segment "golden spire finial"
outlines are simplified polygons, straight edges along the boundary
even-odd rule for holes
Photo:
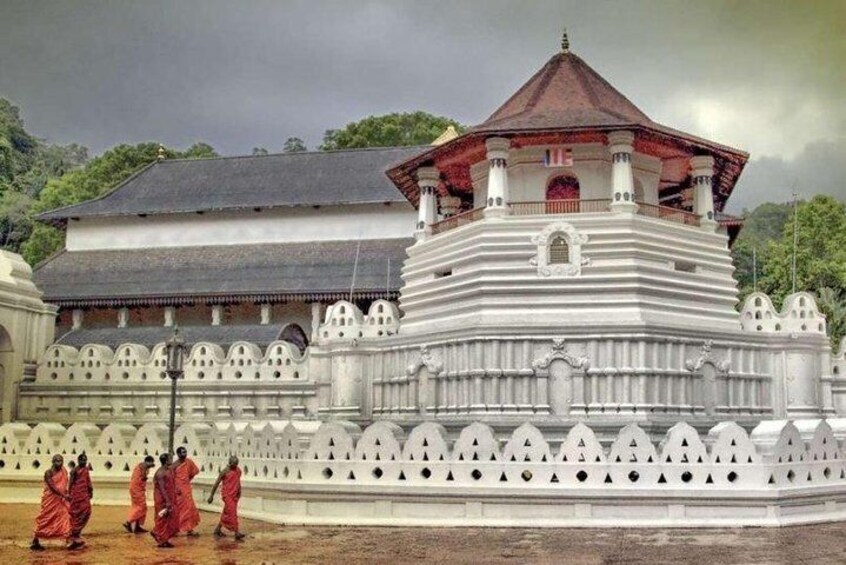
[[[563,30],[561,42],[561,49],[562,53],[569,53],[570,43],[569,45],[569,40],[566,28],[566,26]]]
[[[157,155],[157,159],[160,161],[164,160],[166,158],[166,154],[164,146],[161,144],[159,144]]]

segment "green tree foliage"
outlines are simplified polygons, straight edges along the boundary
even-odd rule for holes
[[[303,140],[297,137],[289,137],[284,144],[283,151],[286,153],[303,152],[308,150]]]
[[[460,133],[463,129],[457,122],[449,118],[434,115],[420,111],[410,113],[395,113],[379,116],[371,116],[349,124],[341,129],[326,131],[320,150],[331,150],[355,148],[408,146],[429,144],[440,135],[452,124]]]
[[[735,268],[735,275],[740,291],[740,298],[741,304],[746,296],[754,290],[753,263],[757,262],[759,280],[768,257],[767,250],[771,241],[780,238],[785,224],[790,217],[792,204],[763,203],[751,212],[744,210],[743,215],[745,219],[744,226],[733,246],[731,252]],[[757,261],[753,261],[753,249],[757,256]]]
[[[116,186],[144,167],[158,160],[159,143],[149,142],[136,145],[119,145],[88,162],[83,168],[66,173],[62,177],[50,180],[31,209],[31,213],[35,215],[50,210],[74,204],[100,196]],[[52,226],[36,223],[29,238],[22,246],[23,257],[32,265],[36,264],[63,247],[64,233]],[[202,158],[213,157],[217,155],[212,147],[204,143],[196,143],[183,152],[165,148],[165,158]]]
[[[87,148],[74,144],[63,146],[46,144],[26,131],[19,109],[7,100],[0,98],[0,247],[17,252],[30,235],[33,229],[33,220],[28,210],[50,180],[81,166],[88,160]]]
[[[846,306],[846,205],[829,196],[816,196],[809,201],[799,203],[797,210],[798,226],[796,252],[796,289],[809,291],[817,297],[821,311],[826,316],[833,343],[837,343],[844,335],[844,322],[843,311]],[[792,292],[792,274],[794,227],[794,220],[791,208],[790,216],[784,224],[781,236],[766,247],[766,260],[762,269],[763,275],[759,281],[759,290],[768,293],[776,305],[781,304],[786,296]]]

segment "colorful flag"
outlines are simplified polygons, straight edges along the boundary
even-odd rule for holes
[[[564,148],[557,148],[546,150],[544,160],[544,166],[549,167],[569,167],[573,165],[573,159],[571,150]]]

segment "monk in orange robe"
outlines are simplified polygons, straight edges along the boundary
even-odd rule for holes
[[[174,475],[176,483],[176,506],[180,524],[179,532],[187,532],[188,536],[194,537],[200,535],[194,531],[200,522],[200,515],[193,498],[191,481],[199,472],[199,468],[187,455],[187,449],[180,446],[177,450],[177,460],[174,466]]]
[[[132,473],[129,486],[131,505],[127,520],[122,526],[130,533],[145,533],[147,530],[143,528],[146,519],[147,509],[146,486],[149,471],[154,465],[154,458],[148,454],[144,460],[135,467]]]
[[[63,465],[63,457],[57,454],[53,456],[51,468],[45,471],[40,511],[35,521],[34,536],[30,548],[37,551],[46,549],[40,543],[40,538],[49,539],[59,538],[68,540],[70,536],[69,498],[67,490],[68,484],[68,475]],[[69,545],[70,550],[83,546],[81,542],[74,542]]]
[[[76,542],[81,542],[81,532],[87,524],[90,518],[92,509],[91,502],[93,495],[93,486],[90,477],[87,456],[84,452],[77,457],[77,465],[71,470],[68,490],[70,503],[71,541]]]
[[[236,456],[230,456],[227,468],[222,471],[214,484],[208,500],[209,504],[213,503],[214,495],[218,487],[222,482],[221,497],[224,505],[219,522],[214,532],[216,537],[225,537],[222,527],[234,532],[236,540],[241,540],[246,536],[239,531],[239,526],[237,510],[238,503],[241,496],[241,471],[238,465],[239,461]]]
[[[171,457],[170,453],[161,453],[160,458],[160,466],[154,476],[154,493],[155,527],[151,533],[160,548],[170,548],[175,547],[168,541],[179,533],[179,518],[176,507],[176,486],[173,473]]]

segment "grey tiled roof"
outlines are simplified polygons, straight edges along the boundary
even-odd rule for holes
[[[424,151],[428,147],[399,147],[321,152],[308,152],[255,156],[202,159],[166,160],[150,165],[101,198],[43,213],[39,218],[46,221],[62,221],[72,217],[175,213],[232,209],[365,203],[402,202],[406,200],[384,173],[388,167]]]
[[[159,326],[140,326],[121,328],[83,328],[70,331],[59,338],[55,343],[79,348],[88,344],[102,344],[114,349],[123,344],[130,343],[152,347],[171,338],[174,328]],[[244,341],[264,347],[280,338],[285,325],[228,325],[210,326],[179,326],[180,334],[188,345],[202,341],[220,345],[225,348],[237,341]]]
[[[357,245],[357,241],[316,242],[96,251],[64,251],[35,269],[34,278],[46,301],[66,306],[181,303],[196,297],[255,296],[257,300],[335,300],[349,294]],[[395,293],[401,285],[400,270],[414,239],[387,239],[383,240],[362,240],[356,277],[355,292],[358,297],[373,298],[385,295],[386,288]],[[390,281],[386,278],[390,258]]]

